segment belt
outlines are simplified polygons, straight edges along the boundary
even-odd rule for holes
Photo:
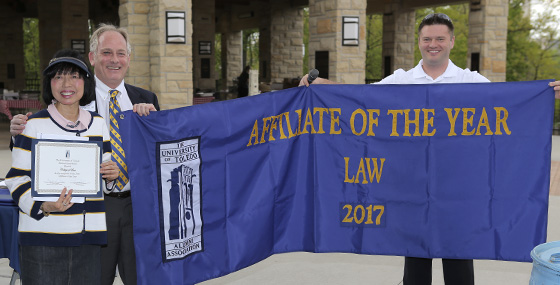
[[[104,195],[111,197],[119,198],[121,199],[129,197],[131,195],[130,192],[131,191],[126,191],[122,192],[111,192]]]

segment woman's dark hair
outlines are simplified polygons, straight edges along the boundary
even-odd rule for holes
[[[51,104],[53,99],[55,99],[51,89],[51,79],[58,74],[70,74],[78,72],[80,76],[80,78],[84,80],[84,93],[79,102],[81,106],[84,106],[95,100],[95,80],[88,70],[80,53],[74,50],[66,49],[57,51],[47,68],[43,72],[43,91],[42,98],[46,105]]]

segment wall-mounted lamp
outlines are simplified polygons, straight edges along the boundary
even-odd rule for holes
[[[210,41],[200,41],[199,44],[199,55],[211,55],[212,53],[212,42]]]
[[[345,46],[358,46],[359,44],[359,17],[353,17],[343,16],[343,21],[342,45]]]
[[[166,11],[166,43],[184,44],[186,42],[185,29],[185,12],[177,11]]]
[[[81,54],[85,54],[86,49],[85,45],[85,40],[79,39],[72,39],[71,42],[71,49],[80,52]]]

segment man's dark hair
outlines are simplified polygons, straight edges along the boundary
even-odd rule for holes
[[[451,36],[453,36],[454,31],[454,27],[452,21],[446,14],[440,13],[433,13],[428,15],[423,19],[418,28],[418,33],[421,33],[420,32],[424,26],[428,25],[446,25],[449,29]]]
[[[80,78],[84,80],[84,93],[79,102],[81,106],[85,106],[95,100],[95,79],[81,67],[73,63],[68,61],[68,58],[74,58],[80,61],[79,63],[87,68],[80,53],[74,50],[66,49],[62,49],[55,54],[49,65],[45,70],[43,74],[43,91],[42,98],[47,106],[51,104],[53,99],[55,99],[51,88],[51,79],[55,77],[58,74],[70,74],[78,72],[80,76]],[[52,64],[52,60],[63,59],[58,63]],[[69,60],[73,62],[73,59]]]

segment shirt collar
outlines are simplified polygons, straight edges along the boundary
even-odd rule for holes
[[[79,107],[79,113],[78,120],[79,124],[73,129],[67,127],[68,124],[72,125],[75,123],[63,117],[58,110],[54,104],[54,102],[47,107],[47,110],[51,116],[58,124],[67,129],[73,130],[77,130],[81,131],[83,130],[87,130],[91,120],[91,115],[86,111]]]
[[[438,78],[451,77],[452,77],[456,76],[458,71],[458,67],[449,59],[448,65],[444,73],[437,78],[431,80],[437,81]],[[413,77],[416,78],[432,78],[428,75],[427,75],[422,67],[423,60],[421,59],[417,66],[416,65],[413,69]]]
[[[95,76],[96,88],[97,94],[98,94],[106,101],[109,96],[109,91],[113,89],[109,87]],[[120,92],[118,96],[124,94],[125,92],[124,79],[115,89],[119,91]]]

